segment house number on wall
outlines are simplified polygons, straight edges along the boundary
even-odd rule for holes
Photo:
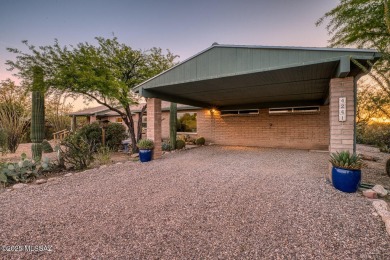
[[[346,120],[346,97],[340,97],[339,100],[339,121],[341,122],[345,122]]]

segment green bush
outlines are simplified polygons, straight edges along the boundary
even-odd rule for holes
[[[205,138],[204,137],[200,137],[196,139],[195,144],[198,145],[204,145],[205,143]]]
[[[61,159],[65,162],[69,164],[76,169],[80,170],[87,168],[91,164],[94,159],[94,153],[97,149],[97,147],[93,140],[89,140],[86,136],[79,133],[75,133],[68,136],[62,140],[61,145],[57,147],[60,151]]]
[[[94,123],[86,125],[78,130],[77,133],[79,136],[83,136],[84,137],[86,142],[89,143],[93,144],[97,147],[101,145],[102,139],[102,130],[100,127],[98,122],[94,122]]]
[[[358,124],[357,127],[357,143],[363,144],[374,145],[379,147],[383,147],[385,146],[390,147],[390,124],[382,123],[375,123],[371,124]]]
[[[47,140],[43,140],[42,143],[42,149],[44,153],[49,153],[53,152],[53,149],[49,142]]]
[[[176,142],[176,149],[183,149],[186,145],[185,141],[180,139],[179,138]]]
[[[118,123],[109,123],[106,129],[105,136],[105,140],[107,148],[108,147],[113,151],[117,151],[121,144],[122,139],[123,141],[127,136],[126,132],[126,128],[122,124]],[[102,130],[100,127],[98,121],[93,123],[85,126],[81,128],[77,132],[81,135],[86,136],[88,143],[94,143],[98,147],[102,145]]]
[[[106,131],[106,145],[113,151],[117,151],[121,145],[122,140],[123,140],[127,138],[126,129],[121,123],[109,123],[107,128]]]

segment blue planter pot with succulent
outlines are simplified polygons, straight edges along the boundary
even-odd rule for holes
[[[154,146],[154,142],[152,140],[148,139],[141,139],[137,144],[138,149],[139,147],[139,157],[141,162],[148,162],[152,160],[152,155]]]
[[[348,151],[342,151],[334,153],[330,156],[330,161],[333,165],[332,172],[332,182],[334,187],[339,190],[348,193],[352,193],[357,191],[361,180],[361,169],[364,164],[360,155],[352,154]]]

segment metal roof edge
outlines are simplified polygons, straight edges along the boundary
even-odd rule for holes
[[[343,48],[338,48],[316,47],[309,47],[287,46],[280,46],[246,45],[242,45],[220,44],[214,44],[209,47],[201,51],[190,57],[170,68],[158,74],[134,87],[133,91],[138,92],[141,86],[154,79],[164,74],[186,62],[208,51],[213,48],[237,48],[272,49],[296,50],[326,51],[349,52],[367,52],[372,53],[377,57],[382,55],[376,50],[372,49],[365,49]]]

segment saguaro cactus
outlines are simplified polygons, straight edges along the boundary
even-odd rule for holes
[[[171,103],[170,108],[170,142],[171,150],[177,149],[176,148],[176,140],[177,132],[176,128],[177,124],[177,104],[175,103]]]
[[[42,142],[44,138],[45,115],[44,94],[44,85],[43,72],[42,68],[38,67],[34,67],[33,70],[32,102],[31,125],[31,132],[30,136],[32,143],[33,143],[31,147],[32,153],[32,158],[37,161],[40,161],[42,157]]]

